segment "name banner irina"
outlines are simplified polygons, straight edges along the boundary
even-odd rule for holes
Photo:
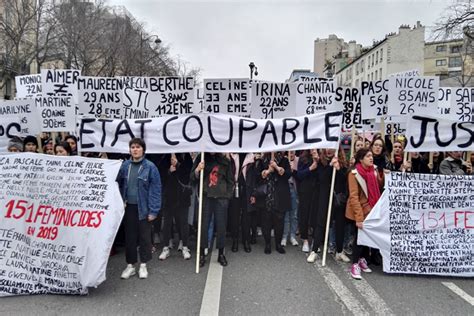
[[[474,176],[467,176],[396,173],[392,173],[386,176],[385,190],[381,198],[369,214],[363,224],[364,230],[359,230],[358,244],[380,249],[383,257],[383,271],[389,273],[398,273],[474,277],[474,261],[473,257],[474,247]]]
[[[59,157],[28,153],[0,156],[0,296],[35,294],[88,294],[88,287],[96,287],[105,280],[106,267],[111,247],[124,212],[122,200],[115,180],[120,167],[120,161],[94,159],[77,157]]]
[[[280,150],[293,150],[315,148],[337,148],[341,127],[342,112],[330,112],[301,117],[277,119],[253,119],[221,114],[210,114],[202,113],[198,115],[172,116],[134,120],[115,120],[88,118],[83,118],[79,130],[82,150],[88,152],[102,152],[129,153],[129,141],[136,136],[144,139],[149,153],[168,153],[205,151],[210,152],[266,152]]]

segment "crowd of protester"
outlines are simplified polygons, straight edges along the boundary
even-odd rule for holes
[[[136,273],[135,265],[138,261],[137,248],[140,261],[139,278],[145,278],[149,275],[145,264],[151,260],[153,252],[162,244],[159,260],[166,260],[172,253],[175,238],[177,234],[178,250],[186,261],[192,257],[188,239],[196,233],[200,171],[204,176],[202,224],[199,265],[204,266],[215,239],[219,262],[223,267],[228,264],[225,252],[227,235],[231,238],[231,252],[238,252],[240,244],[244,252],[251,253],[253,245],[259,242],[263,243],[264,253],[270,255],[273,249],[280,254],[285,254],[289,243],[307,254],[306,261],[312,263],[318,259],[323,248],[331,190],[332,173],[335,168],[334,190],[332,202],[329,251],[336,260],[351,263],[351,276],[356,279],[361,279],[361,272],[371,272],[370,265],[381,265],[379,250],[357,245],[357,235],[365,219],[380,197],[384,189],[384,178],[387,173],[394,171],[459,175],[472,174],[473,155],[463,158],[464,152],[428,153],[404,153],[405,141],[402,137],[393,140],[376,133],[369,138],[356,136],[352,141],[352,148],[302,150],[295,152],[251,153],[205,153],[203,163],[200,154],[190,153],[168,154],[146,154],[146,144],[140,139],[130,140],[130,156],[111,154],[81,153],[81,156],[124,160],[117,179],[125,205],[123,224],[127,267],[122,274],[122,278],[127,279]],[[42,153],[61,156],[78,156],[76,136],[70,135],[53,138],[46,134],[39,137],[12,138],[8,145],[8,152],[39,152],[39,141]]]

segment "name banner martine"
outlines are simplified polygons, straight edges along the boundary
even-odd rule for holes
[[[88,294],[88,287],[96,287],[104,281],[110,250],[124,212],[124,208],[118,187],[115,181],[121,164],[119,161],[74,157],[61,157],[38,154],[23,153],[8,155],[0,155],[0,296],[35,294]]]
[[[208,152],[262,152],[281,151],[317,148],[337,148],[341,129],[342,112],[329,112],[301,117],[274,119],[253,119],[221,114],[210,114],[202,113],[198,115],[172,116],[133,120],[115,120],[88,118],[82,118],[79,130],[81,150],[87,152],[129,153],[129,140],[135,137],[139,137],[145,140],[147,153]]]
[[[383,271],[389,273],[439,275],[467,277],[474,277],[474,176],[417,174],[403,173],[392,173],[386,176],[385,185],[386,189],[380,199],[364,221],[362,230],[359,230],[358,244],[380,249],[383,257]]]

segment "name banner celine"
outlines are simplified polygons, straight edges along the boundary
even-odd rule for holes
[[[79,131],[81,142],[81,151],[90,152],[129,153],[129,140],[135,137],[143,138],[147,145],[147,153],[207,152],[264,152],[318,148],[337,148],[341,128],[342,112],[329,112],[302,117],[275,119],[260,119],[244,118],[221,114],[208,114],[204,113],[197,115],[172,116],[135,120],[115,120],[88,118],[83,118],[80,125]]]
[[[358,244],[380,249],[383,257],[383,271],[389,273],[417,274],[474,277],[474,264],[472,256],[474,248],[474,176],[468,176],[397,173],[392,173],[386,176],[385,190],[382,196],[363,223],[364,229],[359,230]]]
[[[105,280],[106,267],[112,245],[124,212],[124,208],[118,187],[115,181],[121,164],[120,161],[73,157],[62,157],[28,153],[0,155],[0,296],[32,294],[88,294],[88,287],[96,287]]]

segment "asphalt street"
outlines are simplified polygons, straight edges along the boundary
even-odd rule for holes
[[[189,315],[206,314],[233,315],[421,315],[474,315],[474,282],[470,279],[462,278],[392,275],[384,274],[380,267],[375,267],[372,274],[363,274],[363,281],[353,280],[349,273],[349,264],[337,263],[329,254],[327,267],[321,267],[321,259],[314,264],[307,264],[305,255],[299,247],[287,246],[287,254],[281,255],[274,250],[270,256],[263,253],[263,241],[260,236],[251,253],[227,251],[229,266],[222,268],[215,262],[216,256],[210,257],[199,275],[195,273],[195,253],[192,260],[185,261],[175,249],[166,261],[159,261],[157,253],[149,264],[149,278],[143,281],[134,276],[128,280],[121,280],[120,275],[125,265],[123,250],[109,259],[107,280],[96,289],[91,289],[88,296],[70,296],[48,295],[0,298],[0,315]]]

